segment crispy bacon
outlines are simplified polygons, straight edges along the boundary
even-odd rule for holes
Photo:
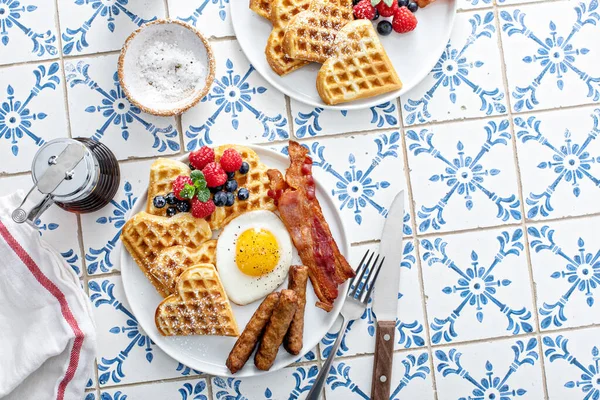
[[[312,172],[312,160],[308,155],[308,150],[296,142],[291,140],[288,147],[291,164],[286,173],[285,181],[279,170],[269,170],[268,175],[270,179],[270,194],[276,201],[280,215],[297,249],[303,264],[309,267],[309,276],[318,299],[317,306],[327,311],[331,311],[333,303],[338,296],[338,286],[356,274],[339,250],[321,210],[320,204],[315,196],[315,187]]]

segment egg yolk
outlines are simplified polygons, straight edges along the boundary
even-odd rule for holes
[[[271,232],[261,229],[250,229],[243,232],[238,238],[236,248],[236,263],[241,272],[247,275],[254,276],[259,276],[264,275],[274,270],[280,259],[279,246],[275,236]]]

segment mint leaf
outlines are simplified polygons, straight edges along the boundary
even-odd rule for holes
[[[391,7],[393,2],[397,0],[383,0],[386,5],[390,7]]]
[[[193,170],[195,171],[192,171],[190,176],[193,182],[195,183],[198,181],[204,181],[205,183],[205,177],[202,171],[198,170]]]
[[[377,6],[377,4],[378,4],[382,1],[380,0],[371,0],[371,3],[373,7]]]
[[[207,186],[206,181],[204,180],[198,180],[194,182],[194,185],[197,190],[201,190],[206,188]]]
[[[196,189],[193,185],[187,184],[186,184],[179,194],[181,198],[190,199],[192,199],[193,198],[196,191]]]
[[[206,188],[199,190],[197,193],[198,200],[202,202],[207,202],[210,198],[210,193],[209,189]]]

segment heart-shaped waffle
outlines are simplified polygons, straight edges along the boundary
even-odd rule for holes
[[[166,214],[167,207],[159,208],[154,207],[153,200],[156,196],[161,195],[163,196],[172,191],[172,182],[180,175],[189,176],[191,172],[190,168],[184,163],[174,160],[163,158],[159,158],[151,164],[150,172],[150,176],[148,188],[148,194],[146,211],[149,213],[154,215],[165,216]]]
[[[273,71],[282,76],[308,64],[308,62],[304,61],[291,59],[285,55],[283,47],[283,40],[286,28],[292,17],[303,11],[307,10],[310,5],[310,0],[272,0],[271,5],[271,13],[270,18],[273,28],[267,42],[265,53],[267,60]]]
[[[148,270],[162,285],[169,294],[175,294],[177,281],[180,275],[188,268],[197,264],[216,264],[216,240],[209,240],[196,248],[192,248],[184,246],[175,246],[167,248],[160,252],[152,263],[148,264]]]
[[[212,237],[212,232],[206,220],[194,218],[190,213],[182,213],[172,217],[165,217],[152,215],[145,212],[140,212],[133,217],[124,225],[121,235],[121,241],[137,264],[158,291],[165,297],[169,294],[165,287],[148,271],[148,267],[155,259],[161,251],[172,246],[181,245],[193,248],[198,247]]]
[[[333,51],[333,44],[339,30],[354,19],[353,15],[352,0],[312,0],[309,10],[301,12],[292,18],[287,26],[283,41],[284,52],[289,58],[322,63],[330,57]]]
[[[333,54],[322,66],[317,76],[317,89],[320,96],[325,103],[331,105],[375,96],[392,91],[400,90],[402,83],[385,51],[371,22],[367,20],[357,20],[349,23],[339,31],[335,40]]]
[[[210,264],[198,264],[187,269],[180,276],[177,285],[177,293],[165,298],[158,306],[155,313],[155,321],[158,331],[165,336],[188,335],[202,335],[239,336],[239,331],[228,298],[214,266]]]

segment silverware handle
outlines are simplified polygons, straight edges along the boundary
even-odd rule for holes
[[[332,348],[330,353],[317,376],[313,385],[307,396],[306,400],[318,400],[321,394],[325,381],[329,374],[329,370],[344,336],[349,321],[342,316],[342,325],[335,342]]]

